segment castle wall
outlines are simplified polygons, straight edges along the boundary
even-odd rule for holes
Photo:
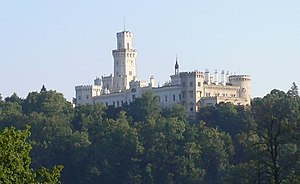
[[[87,104],[92,104],[93,102],[93,97],[101,95],[102,87],[103,86],[97,85],[80,85],[82,86],[77,86],[75,87],[76,93],[76,105]]]
[[[208,70],[205,73],[197,71],[189,72],[183,72],[179,73],[179,66],[176,57],[175,74],[170,76],[172,81],[163,87],[154,87],[154,77],[151,77],[149,85],[148,86],[146,81],[137,81],[136,64],[136,51],[133,47],[132,41],[133,37],[131,32],[127,31],[123,31],[118,33],[117,34],[117,49],[112,51],[114,59],[114,75],[107,76],[103,76],[101,81],[98,77],[95,81],[95,85],[79,86],[75,86],[77,105],[102,103],[107,106],[113,105],[116,107],[120,107],[125,103],[129,104],[136,98],[140,97],[148,91],[159,97],[160,104],[164,109],[178,103],[183,105],[187,111],[188,115],[193,118],[201,107],[208,105],[214,105],[221,102],[229,102],[238,105],[249,105],[251,100],[250,95],[251,83],[251,77],[247,75],[235,75],[229,76],[222,70],[220,82],[217,70],[214,74],[210,74]]]

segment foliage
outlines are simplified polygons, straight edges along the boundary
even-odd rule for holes
[[[287,93],[275,89],[262,98],[254,98],[250,107],[236,106],[229,103],[221,103],[215,106],[201,107],[196,121],[191,121],[187,118],[185,109],[179,104],[167,109],[161,109],[159,99],[150,93],[144,94],[141,98],[137,98],[131,103],[118,108],[111,106],[106,108],[103,104],[83,105],[73,108],[71,103],[67,102],[61,93],[44,89],[39,92],[31,92],[25,99],[21,99],[15,94],[0,101],[0,128],[7,132],[12,131],[24,141],[13,141],[16,144],[1,145],[0,150],[1,154],[7,152],[9,146],[19,147],[16,151],[20,151],[21,155],[12,160],[17,153],[7,155],[7,161],[16,161],[8,166],[14,169],[23,168],[13,174],[22,173],[24,177],[28,177],[27,183],[35,182],[46,183],[58,183],[61,167],[53,167],[57,165],[64,165],[60,180],[63,183],[79,184],[84,183],[276,183],[300,183],[300,154],[299,150],[300,114],[300,99],[295,82]],[[28,130],[22,131],[16,129],[23,129],[28,123],[31,127],[30,145],[27,140],[29,134]],[[12,141],[12,133],[8,133],[0,139]],[[3,171],[0,176],[6,178],[15,176]],[[17,127],[10,130],[4,127]],[[32,145],[30,154],[32,161],[28,155]],[[45,168],[54,168],[49,170]]]
[[[28,128],[24,131],[18,130],[13,129],[15,128],[5,128],[3,132],[1,132],[0,137],[0,183],[60,183],[59,181],[60,173],[63,167],[61,166],[54,167],[52,172],[50,172],[45,168],[35,171],[30,167],[31,161],[29,154],[31,149],[31,145],[27,141],[27,139],[30,134]]]

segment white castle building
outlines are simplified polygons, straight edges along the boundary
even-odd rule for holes
[[[251,77],[248,75],[229,75],[229,72],[225,73],[223,70],[220,77],[216,71],[211,75],[207,69],[205,72],[196,71],[188,72],[180,72],[178,62],[176,57],[175,71],[174,74],[170,76],[171,80],[167,83],[160,87],[155,85],[155,81],[152,75],[149,82],[137,80],[136,63],[137,52],[133,47],[133,35],[130,31],[124,31],[117,33],[117,49],[112,51],[112,53],[114,60],[114,74],[109,76],[102,76],[102,78],[96,78],[93,85],[81,85],[75,87],[76,93],[76,105],[102,103],[107,106],[112,105],[116,107],[119,107],[126,103],[128,104],[141,96],[145,93],[149,91],[153,94],[159,97],[160,104],[164,108],[169,107],[175,104],[180,104],[184,106],[190,116],[194,116],[201,106],[212,105],[222,102],[229,102],[238,105],[250,105],[250,85]]]

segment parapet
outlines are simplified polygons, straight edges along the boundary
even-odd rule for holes
[[[251,80],[251,76],[249,75],[232,75],[230,76],[229,77],[229,81],[242,81]]]
[[[79,85],[81,86],[77,86],[76,85],[75,90],[92,90],[96,88],[97,88],[101,89],[102,87],[103,86],[95,85]]]
[[[190,72],[180,72],[180,77],[191,77],[200,76],[198,77],[203,76],[204,78],[204,72],[197,71],[194,71]]]

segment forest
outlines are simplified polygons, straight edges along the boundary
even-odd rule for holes
[[[81,184],[108,183],[112,184],[133,183],[171,183],[240,184],[246,183],[259,184],[267,183],[276,184],[300,184],[300,134],[300,99],[297,86],[294,82],[292,87],[286,92],[275,89],[263,97],[252,99],[251,106],[235,106],[229,103],[221,103],[214,106],[202,107],[194,120],[188,119],[184,108],[179,104],[167,109],[161,109],[158,98],[148,93],[129,104],[118,108],[111,106],[107,107],[102,104],[74,106],[64,98],[63,94],[52,90],[43,89],[38,92],[31,92],[23,99],[14,94],[5,98],[0,97],[0,183],[50,183]]]

